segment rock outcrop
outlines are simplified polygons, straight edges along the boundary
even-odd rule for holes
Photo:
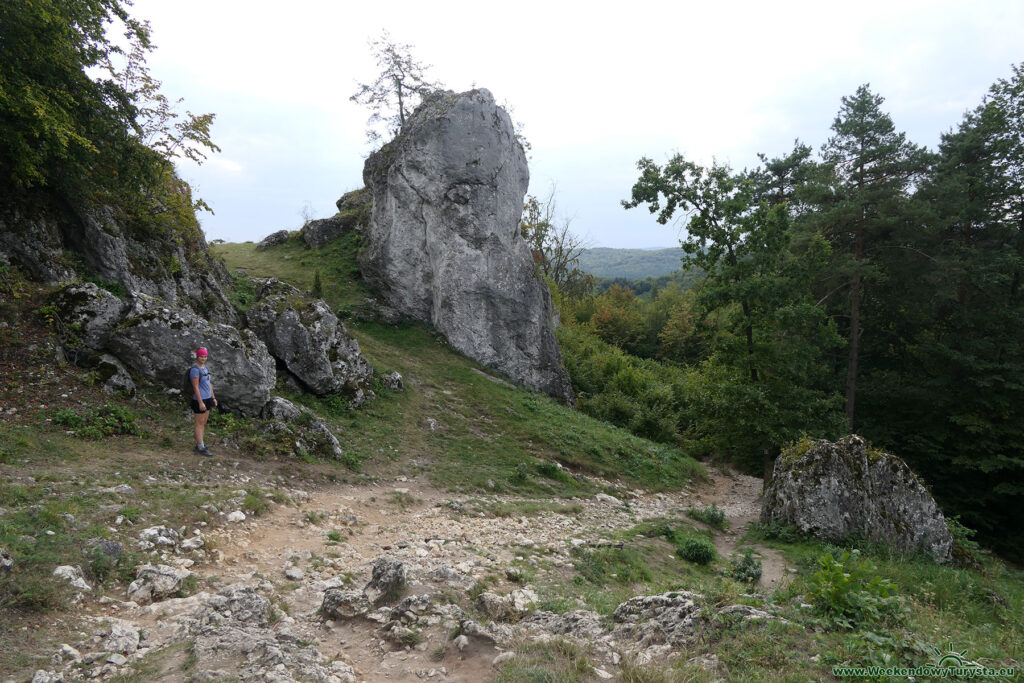
[[[133,231],[125,227],[128,221],[111,208],[100,206],[74,211],[66,207],[51,206],[32,215],[8,207],[0,216],[0,258],[20,265],[34,278],[49,284],[61,284],[88,277],[120,285],[127,292],[140,292],[162,300],[169,307],[184,307],[222,323],[236,324],[239,319],[222,288],[231,279],[222,263],[212,257],[198,224],[188,230],[187,240],[172,231]]]
[[[426,98],[406,123],[400,135],[367,159],[363,178],[372,195],[372,210],[359,260],[364,277],[381,291],[388,303],[403,314],[434,325],[456,350],[524,385],[571,401],[571,388],[554,333],[550,298],[546,285],[538,275],[518,226],[529,177],[525,156],[506,112],[497,106],[487,89],[464,93],[441,92]]]
[[[372,397],[370,386],[373,375],[373,367],[362,355],[357,341],[349,336],[345,328],[324,301],[319,299],[307,302],[302,301],[298,291],[282,282],[272,279],[263,282],[257,294],[257,300],[247,313],[248,325],[266,345],[270,352],[308,390],[318,395],[345,393],[352,396],[357,405]]]
[[[942,563],[950,560],[953,540],[943,515],[932,497],[902,460],[890,454],[868,448],[867,442],[860,436],[850,435],[834,443],[822,440],[799,444],[781,455],[776,462],[772,480],[764,494],[761,515],[761,522],[793,526],[815,537],[834,541],[852,535],[887,544],[906,552],[925,551]]]
[[[170,309],[144,295],[134,301],[133,307],[111,335],[107,345],[112,352],[135,372],[152,382],[175,388],[182,386],[184,374],[196,347],[203,346],[209,349],[214,388],[219,402],[243,416],[258,416],[269,399],[276,377],[275,363],[264,343],[249,330],[241,330],[226,324],[214,324],[184,309]]]

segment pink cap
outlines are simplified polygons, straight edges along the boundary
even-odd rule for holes
[[[195,355],[198,357],[203,356],[208,356],[208,352],[206,348],[198,348]]]

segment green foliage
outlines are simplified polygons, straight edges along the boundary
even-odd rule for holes
[[[818,611],[827,618],[832,625],[844,629],[860,628],[883,622],[897,622],[904,614],[904,606],[896,584],[877,575],[875,565],[860,556],[860,551],[854,550],[834,557],[832,553],[826,553],[818,558],[818,570],[809,578],[807,595]]]
[[[695,508],[691,507],[686,510],[686,514],[691,518],[705,523],[712,527],[723,531],[727,526],[725,512],[714,503],[710,505],[702,508]]]
[[[684,536],[677,540],[676,550],[676,554],[683,559],[702,565],[709,564],[717,559],[717,552],[713,544],[708,540],[691,536]]]
[[[81,413],[70,409],[62,409],[54,412],[52,419],[55,424],[76,430],[76,436],[83,438],[95,440],[114,435],[144,435],[143,429],[136,422],[137,416],[130,410],[122,406],[107,404],[97,410],[87,410]]]
[[[751,549],[747,548],[742,551],[741,556],[731,558],[730,563],[729,576],[735,580],[745,583],[756,584],[761,578],[763,569],[761,560],[755,557]]]

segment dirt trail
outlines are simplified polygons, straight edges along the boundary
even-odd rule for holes
[[[515,565],[535,572],[539,580],[548,575],[570,575],[575,545],[607,543],[617,529],[629,528],[645,518],[684,518],[687,507],[716,504],[725,511],[730,530],[715,533],[715,544],[723,559],[735,551],[746,524],[759,516],[761,480],[710,470],[712,481],[692,490],[669,493],[632,492],[621,501],[601,496],[582,501],[547,500],[554,507],[570,504],[573,508],[524,516],[496,516],[481,509],[489,500],[508,504],[516,499],[498,496],[459,496],[440,491],[423,480],[402,477],[377,485],[331,485],[297,494],[297,505],[275,505],[266,514],[227,525],[208,535],[220,557],[215,564],[194,566],[210,590],[233,583],[271,584],[274,602],[286,615],[275,628],[316,647],[327,661],[338,659],[354,667],[359,681],[485,681],[496,673],[491,663],[501,650],[476,639],[461,652],[441,624],[423,631],[423,641],[403,647],[382,640],[378,625],[361,618],[325,623],[317,614],[326,588],[344,586],[358,590],[366,583],[376,560],[387,555],[404,563],[409,571],[408,595],[432,594],[435,600],[446,594],[463,602],[474,582],[483,579],[494,583],[492,590],[501,595],[523,586],[507,579],[506,570]],[[785,566],[778,552],[756,546],[765,568],[759,590],[771,591],[784,576]],[[128,616],[161,640],[161,629],[174,619],[162,609],[149,609]]]

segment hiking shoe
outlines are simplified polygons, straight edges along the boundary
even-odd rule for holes
[[[204,446],[200,447],[201,446],[195,446],[195,452],[200,455],[208,457],[212,457],[212,453]]]

